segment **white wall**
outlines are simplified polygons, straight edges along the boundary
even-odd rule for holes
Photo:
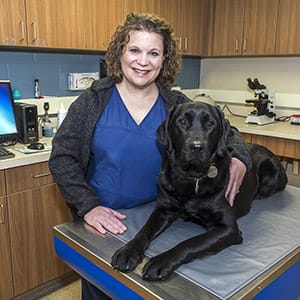
[[[254,92],[248,88],[247,78],[256,78],[269,89],[275,90],[275,103],[277,116],[293,114],[294,113],[300,113],[300,57],[248,57],[240,58],[203,58],[201,61],[200,84],[200,88],[207,91],[207,93],[214,97],[218,102],[234,104],[238,105],[237,110],[241,109],[245,112],[246,107],[249,111],[249,106],[245,106],[245,99],[254,98]]]
[[[201,60],[200,85],[201,89],[241,90],[239,91],[247,90],[247,78],[258,78],[260,82],[279,93],[300,94],[300,57],[262,57],[248,58],[205,58]],[[299,99],[299,107],[300,105],[300,97]]]

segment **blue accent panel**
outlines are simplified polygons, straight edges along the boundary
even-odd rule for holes
[[[252,299],[255,300],[270,300],[268,299],[277,300],[282,300],[280,299],[289,300],[293,300],[300,299],[300,260],[283,273],[275,280]]]
[[[104,54],[99,54],[53,53],[31,52],[5,51],[0,51],[0,79],[11,79],[12,87],[20,90],[23,99],[34,97],[33,91],[34,79],[38,78],[40,81],[41,94],[48,96],[77,96],[82,92],[74,91],[69,91],[67,87],[67,73],[74,73],[99,72],[99,61],[104,58]],[[182,71],[175,83],[184,89],[199,88],[200,84],[200,57],[184,57],[182,61]]]
[[[58,256],[74,270],[78,273],[96,286],[109,296],[114,299],[131,300],[142,300],[143,298],[121,283],[113,277],[81,255],[69,246],[61,241],[56,237],[54,237],[54,243],[56,252]]]
[[[177,78],[175,84],[179,86],[184,89],[196,89],[200,87],[200,73],[201,61],[199,57],[184,57],[182,63],[182,68],[181,72]]]

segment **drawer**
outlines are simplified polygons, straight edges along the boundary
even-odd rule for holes
[[[7,194],[18,192],[37,187],[53,183],[54,182],[48,167],[48,162],[42,162],[44,163],[39,163],[18,167],[5,170],[7,191]]]

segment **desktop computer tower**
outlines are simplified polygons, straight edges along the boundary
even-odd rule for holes
[[[15,111],[17,123],[18,132],[18,136],[19,142],[26,144],[27,143],[37,142],[39,140],[38,125],[38,119],[37,106],[33,104],[30,104],[15,102]]]

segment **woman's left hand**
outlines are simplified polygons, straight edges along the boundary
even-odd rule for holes
[[[233,206],[235,197],[238,192],[241,185],[243,181],[246,171],[246,167],[244,163],[238,159],[233,157],[231,160],[230,168],[229,173],[229,181],[226,190],[225,195],[228,199],[230,206]]]

